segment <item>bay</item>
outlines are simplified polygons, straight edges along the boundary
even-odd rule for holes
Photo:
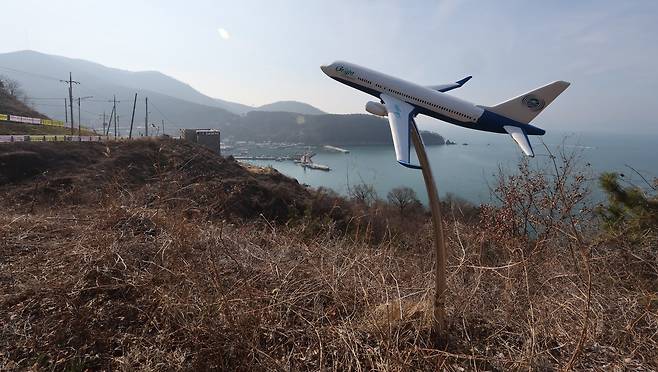
[[[265,167],[270,166],[284,174],[312,187],[328,187],[343,195],[349,195],[350,188],[361,183],[372,185],[382,199],[393,187],[406,186],[414,189],[423,203],[428,203],[421,171],[403,167],[396,162],[392,145],[375,146],[340,146],[350,151],[346,154],[328,151],[321,147],[300,147],[297,151],[316,151],[313,162],[329,166],[332,170],[328,172],[304,168],[290,161],[250,160],[252,164]],[[624,174],[627,184],[645,185],[642,179],[635,173],[634,169],[650,180],[658,176],[658,135],[649,135],[582,133],[557,133],[552,135],[530,138],[537,156],[530,161],[533,167],[544,167],[549,160],[549,149],[554,155],[563,150],[568,153],[575,152],[581,159],[579,164],[590,176],[594,199],[600,202],[604,197],[595,181],[602,171],[611,171]],[[477,204],[492,202],[490,189],[495,181],[495,176],[500,168],[507,173],[514,172],[523,155],[508,136],[487,134],[486,136],[471,136],[466,142],[448,146],[427,146],[427,152],[441,197],[450,193]],[[252,155],[272,154],[272,150],[249,150]]]

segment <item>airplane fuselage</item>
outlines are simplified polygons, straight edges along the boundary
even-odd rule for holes
[[[330,77],[344,84],[369,94],[379,99],[383,93],[414,106],[414,114],[422,114],[456,125],[471,129],[497,133],[507,133],[503,126],[513,126],[521,128],[529,135],[543,135],[545,131],[532,125],[519,122],[493,112],[483,107],[439,91],[375,71],[352,63],[338,61],[326,66],[322,66],[322,70]]]

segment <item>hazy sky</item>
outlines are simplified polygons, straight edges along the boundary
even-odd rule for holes
[[[0,34],[0,52],[30,49],[42,52],[89,60],[113,67],[131,70],[157,70],[186,82],[207,95],[253,105],[288,99],[307,102],[329,112],[342,113],[362,112],[368,96],[329,79],[319,70],[319,65],[341,58],[422,84],[436,84],[454,81],[468,75],[475,75],[469,84],[454,94],[479,104],[492,105],[554,80],[571,80],[572,86],[534,122],[541,127],[592,131],[634,130],[658,134],[655,112],[658,107],[658,1],[426,1],[193,1],[131,0],[98,1],[92,0],[66,1],[1,0],[3,30]]]

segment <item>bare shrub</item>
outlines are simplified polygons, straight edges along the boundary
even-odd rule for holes
[[[349,191],[349,195],[351,199],[358,203],[363,205],[370,206],[378,200],[378,196],[376,191],[373,185],[369,184],[361,183],[350,187]]]
[[[414,190],[408,187],[396,187],[391,190],[387,195],[387,199],[389,203],[399,210],[400,217],[403,217],[408,209],[421,207],[421,204]]]
[[[25,97],[26,95],[22,88],[20,83],[13,79],[4,76],[0,76],[0,88],[5,92],[11,96],[17,98]]]

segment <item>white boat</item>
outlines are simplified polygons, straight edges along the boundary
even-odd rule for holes
[[[334,146],[328,145],[324,145],[323,147],[328,150],[340,152],[345,153],[349,153],[350,151],[346,149],[341,148]]]

